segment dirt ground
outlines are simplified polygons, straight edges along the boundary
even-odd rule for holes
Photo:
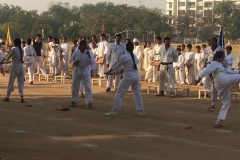
[[[156,97],[154,92],[147,94],[146,89],[147,83],[142,82],[142,93],[143,101],[146,113],[146,117],[139,117],[135,109],[133,93],[130,91],[125,95],[122,108],[118,113],[118,117],[105,117],[104,113],[111,110],[113,103],[115,92],[106,93],[104,87],[100,88],[97,86],[93,86],[93,97],[95,109],[91,111],[84,106],[84,98],[79,98],[76,108],[71,108],[69,112],[62,112],[56,111],[56,108],[70,105],[70,90],[71,84],[67,83],[66,84],[42,81],[35,81],[31,87],[26,80],[25,85],[25,95],[26,103],[21,105],[17,88],[10,98],[10,102],[0,102],[0,160],[91,160],[157,160],[238,160],[240,155],[239,133],[240,133],[240,116],[239,102],[233,101],[225,123],[226,127],[221,129],[216,129],[213,127],[217,117],[222,102],[218,101],[216,110],[210,111],[207,110],[210,104],[210,99],[198,99],[197,92],[198,87],[191,86],[190,97],[184,97],[178,92],[176,98],[164,97]],[[8,73],[5,77],[0,77],[0,97],[4,98],[8,79]],[[184,129],[188,126],[192,126],[194,129]],[[29,104],[33,106],[26,106]]]

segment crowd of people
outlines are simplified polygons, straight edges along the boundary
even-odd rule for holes
[[[6,56],[6,48],[4,43],[1,43],[0,60],[0,65],[1,73],[4,74],[7,69],[7,63],[11,63],[11,68],[8,86],[6,96],[3,101],[9,102],[9,98],[14,89],[14,81],[17,78],[19,92],[21,97],[21,103],[25,103],[23,90],[26,73],[29,77],[29,84],[33,85],[35,69],[37,73],[47,74],[67,76],[69,69],[69,64],[71,64],[73,69],[72,73],[71,104],[69,107],[58,108],[59,111],[68,111],[70,107],[75,107],[79,96],[79,91],[81,97],[85,96],[85,101],[90,109],[94,109],[93,104],[91,82],[91,76],[107,80],[106,92],[110,92],[113,88],[116,92],[113,109],[104,115],[109,116],[115,116],[120,108],[122,103],[124,94],[131,85],[134,94],[136,109],[141,117],[145,115],[140,89],[140,81],[143,80],[141,76],[144,69],[145,73],[144,80],[147,82],[155,82],[159,81],[159,93],[155,96],[165,96],[165,91],[169,92],[171,97],[175,97],[174,90],[175,83],[178,85],[194,85],[203,86],[204,89],[212,89],[211,96],[212,103],[211,108],[215,108],[217,96],[223,96],[222,100],[223,106],[221,110],[217,121],[215,127],[223,127],[221,120],[225,119],[228,108],[229,109],[231,101],[229,98],[230,90],[232,84],[240,81],[240,76],[237,75],[232,78],[228,74],[233,74],[239,73],[235,65],[235,59],[231,46],[226,46],[226,52],[218,43],[217,38],[211,38],[208,42],[208,46],[204,45],[194,47],[190,44],[184,44],[178,45],[176,49],[171,45],[171,41],[170,37],[165,37],[162,44],[162,37],[156,37],[156,44],[153,46],[150,41],[146,42],[143,50],[138,39],[134,38],[132,43],[130,39],[126,39],[124,45],[121,34],[115,34],[115,43],[108,43],[105,39],[105,34],[101,34],[99,42],[97,41],[97,37],[93,35],[90,43],[89,39],[81,38],[77,40],[73,40],[73,45],[71,49],[65,36],[60,44],[59,39],[49,36],[46,48],[41,39],[41,35],[37,34],[34,39],[28,39],[26,42],[19,39],[14,39],[14,45]],[[228,75],[230,85],[224,85],[218,86],[223,82],[219,82],[219,75],[226,74]],[[48,64],[49,72],[47,73],[45,66],[46,61]],[[166,82],[169,85],[165,88]],[[60,73],[58,70],[60,64]]]

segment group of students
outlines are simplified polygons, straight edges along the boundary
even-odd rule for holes
[[[93,36],[91,44],[84,39],[80,39],[78,44],[74,44],[70,58],[70,63],[73,67],[72,77],[73,81],[71,89],[71,105],[68,107],[58,108],[59,111],[68,111],[70,107],[75,107],[78,98],[81,81],[85,88],[85,101],[89,108],[93,109],[92,91],[91,84],[92,65],[96,63],[98,67],[100,78],[107,78],[108,82],[106,91],[109,92],[111,90],[113,78],[115,77],[115,87],[116,93],[112,110],[104,115],[109,116],[113,116],[117,115],[117,111],[121,108],[123,97],[130,85],[134,94],[136,109],[141,117],[145,115],[140,89],[141,72],[141,67],[147,68],[147,76],[152,75],[159,71],[159,93],[155,96],[164,96],[165,83],[167,79],[168,85],[166,90],[170,92],[171,97],[174,97],[174,87],[175,79],[179,79],[181,85],[184,81],[184,70],[188,85],[194,83],[194,64],[196,60],[198,76],[196,82],[198,85],[202,81],[204,88],[208,89],[212,88],[212,104],[211,108],[214,108],[218,95],[222,96],[222,101],[223,105],[220,111],[215,127],[224,127],[221,121],[225,119],[231,102],[231,96],[230,89],[235,83],[240,82],[239,70],[234,70],[234,60],[231,54],[231,47],[227,47],[227,54],[224,53],[224,49],[217,44],[217,39],[212,37],[209,42],[209,46],[205,48],[201,51],[199,46],[196,47],[196,53],[192,53],[192,45],[187,45],[187,51],[184,50],[184,45],[176,49],[171,45],[169,36],[164,38],[164,44],[161,43],[161,37],[157,37],[155,46],[151,50],[150,42],[146,43],[146,51],[142,54],[138,39],[134,38],[133,43],[128,39],[125,44],[121,43],[122,38],[120,34],[115,35],[115,42],[109,45],[105,39],[105,35],[101,34],[99,43],[96,43],[96,37]],[[26,55],[26,53],[34,53],[33,47],[37,56],[42,54],[37,52],[37,48],[41,52],[43,49],[42,41],[38,40],[38,34],[35,41],[31,44],[28,39],[27,46],[22,49],[20,39],[15,39],[14,42],[15,47],[12,48],[7,56],[0,63],[8,63],[11,58],[12,63],[7,92],[6,96],[3,101],[9,102],[9,97],[14,88],[13,85],[16,78],[18,82],[18,86],[21,98],[21,102],[24,103],[23,95],[24,79],[24,62],[27,56],[31,57],[34,55]],[[51,37],[49,37],[48,50],[51,63],[58,61],[55,54],[60,53],[60,60],[64,59],[63,64],[68,63],[68,50],[69,46],[65,44],[67,39],[63,37],[63,43],[60,48],[55,38],[53,42],[50,41]],[[67,74],[67,67],[61,70],[63,75]],[[50,68],[50,72],[56,75],[55,68]],[[141,58],[145,56],[148,57],[147,61]],[[42,72],[47,72],[39,65]],[[121,83],[120,78],[123,73],[123,77]],[[211,81],[211,77],[214,82],[212,86]],[[155,82],[157,76],[155,74]],[[57,67],[53,65],[50,67]]]

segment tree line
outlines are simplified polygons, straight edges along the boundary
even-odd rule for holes
[[[44,29],[45,37],[51,35],[54,37],[62,37],[66,36],[70,40],[80,37],[89,37],[92,35],[97,35],[101,33],[102,23],[105,27],[105,32],[113,37],[114,34],[125,30],[134,30],[134,34],[140,37],[142,33],[148,31],[147,35],[163,36],[161,37],[168,36],[176,38],[191,37],[198,37],[200,40],[205,41],[219,31],[221,24],[224,28],[225,32],[225,38],[235,41],[240,37],[240,31],[237,26],[240,26],[240,6],[228,1],[229,2],[222,2],[215,6],[210,14],[203,17],[195,13],[191,12],[180,15],[177,17],[168,16],[164,14],[164,11],[157,8],[148,8],[144,6],[135,7],[124,4],[120,5],[116,5],[111,2],[102,2],[95,4],[84,4],[81,6],[72,6],[68,3],[54,2],[49,3],[48,10],[40,14],[35,10],[27,11],[18,6],[4,4],[0,4],[0,34],[5,38],[8,24],[11,26],[11,35],[13,38],[20,37],[24,39],[33,38],[38,33],[42,33],[42,29]]]

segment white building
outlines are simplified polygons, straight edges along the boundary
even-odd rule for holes
[[[183,14],[187,12],[192,12],[202,16],[212,15],[212,11],[213,7],[223,1],[232,1],[236,3],[240,4],[240,0],[166,0],[166,15],[173,16],[178,16]]]

